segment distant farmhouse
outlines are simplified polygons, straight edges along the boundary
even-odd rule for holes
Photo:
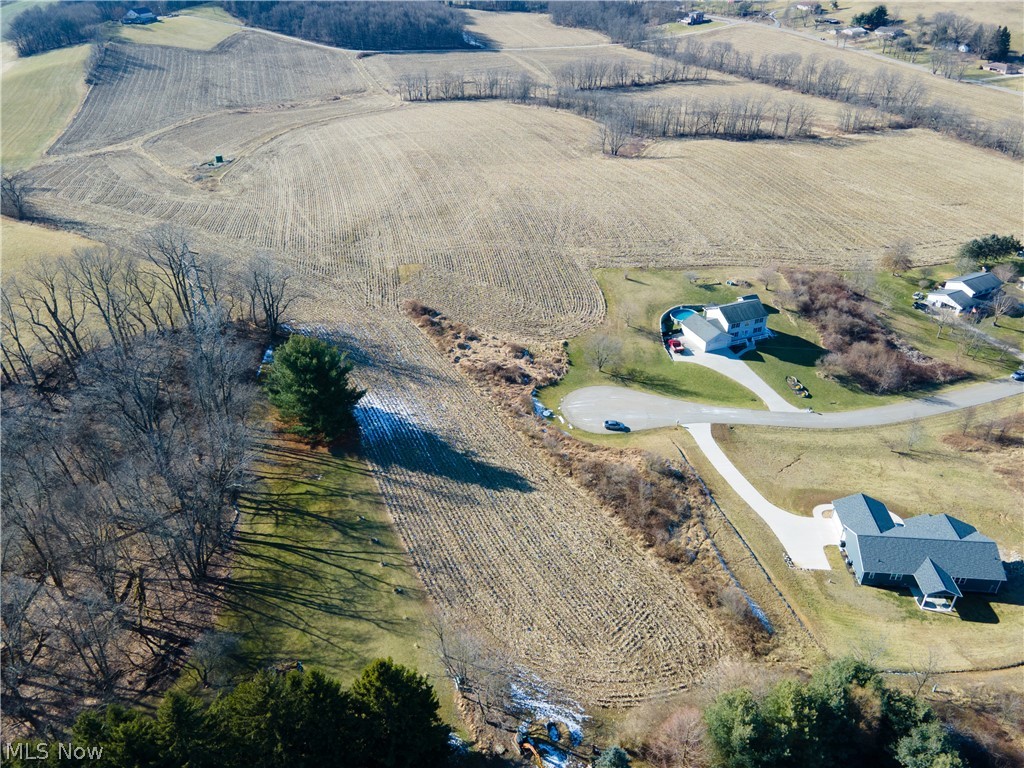
[[[833,501],[834,519],[841,532],[840,546],[860,585],[909,588],[921,610],[952,612],[956,600],[966,592],[996,593],[1007,579],[996,543],[966,523],[946,514],[916,516],[903,521],[891,513],[882,502],[860,493]]]
[[[907,36],[902,28],[894,26],[884,26],[874,29],[874,35],[881,38],[894,39]]]
[[[774,335],[765,324],[768,314],[757,295],[749,295],[729,304],[705,307],[703,315],[694,310],[687,309],[673,310],[672,318],[679,323],[683,343],[693,349],[703,352],[711,352],[739,345],[752,347],[757,341]]]
[[[679,23],[686,25],[698,25],[704,23],[706,20],[704,11],[691,11],[679,19]]]
[[[1020,74],[1022,70],[1018,64],[1002,62],[989,62],[982,65],[982,69],[1006,75]]]
[[[943,289],[927,293],[926,303],[937,309],[952,309],[958,314],[980,310],[995,297],[996,292],[1003,286],[1001,280],[992,273],[983,271],[956,277],[946,281]]]
[[[149,8],[143,7],[140,7],[129,10],[121,19],[122,24],[147,24],[157,22],[158,18]]]

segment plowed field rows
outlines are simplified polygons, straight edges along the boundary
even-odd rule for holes
[[[1004,120],[1021,120],[1024,115],[1024,106],[1019,96],[965,83],[959,83],[892,59],[875,57],[859,53],[855,49],[844,50],[835,46],[833,37],[827,44],[818,40],[759,25],[736,24],[699,36],[704,46],[717,41],[730,42],[739,52],[755,54],[755,58],[772,53],[800,53],[806,61],[810,56],[816,56],[823,62],[836,57],[852,68],[869,75],[881,68],[900,73],[903,78],[919,78],[935,101],[944,101],[956,106],[969,108],[978,116],[998,122]]]
[[[400,318],[380,323],[346,323],[346,331],[364,339],[360,380],[370,391],[357,409],[364,439],[394,520],[434,600],[445,610],[487,633],[491,640],[557,686],[589,702],[608,705],[632,704],[694,682],[727,647],[720,628],[685,590],[681,582],[643,552],[575,486],[538,462],[529,449],[426,341],[421,332]]]
[[[361,115],[350,102],[340,102],[337,120],[321,109],[309,124],[258,145],[258,132],[214,189],[162,169],[175,160],[175,142],[193,140],[176,130],[146,144],[160,164],[129,150],[58,160],[38,169],[37,180],[62,215],[66,204],[85,206],[77,215],[89,221],[143,226],[165,220],[224,235],[258,248],[285,254],[310,275],[333,278],[365,306],[392,307],[411,295],[478,325],[525,336],[569,336],[600,318],[604,304],[588,270],[597,266],[652,264],[668,266],[777,262],[847,264],[859,257],[877,258],[886,244],[904,236],[914,241],[921,261],[946,261],[960,242],[986,232],[1014,231],[1023,197],[1018,163],[926,131],[861,136],[824,143],[677,141],[655,143],[638,159],[604,158],[596,147],[597,129],[592,122],[564,113],[501,103],[425,103]],[[225,136],[213,119],[195,124],[193,136]],[[245,115],[232,115],[228,127],[244,120]]]
[[[106,146],[167,126],[175,122],[214,111],[326,99],[363,90],[366,83],[360,78],[348,52],[288,42],[266,34],[242,31],[207,52],[160,46],[112,44],[100,70],[98,83],[94,85],[74,122],[50,151],[59,154]]]

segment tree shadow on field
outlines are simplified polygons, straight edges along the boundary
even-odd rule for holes
[[[533,490],[531,483],[520,474],[489,463],[457,450],[441,436],[425,429],[402,416],[375,406],[357,407],[356,414],[368,452],[379,466],[386,471],[396,468],[425,473],[461,484],[470,484],[497,491],[506,490],[525,492]]]

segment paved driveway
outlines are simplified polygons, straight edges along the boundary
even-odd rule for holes
[[[732,488],[766,523],[782,544],[794,565],[800,568],[818,570],[831,570],[823,548],[828,545],[839,545],[839,534],[832,520],[820,517],[805,517],[793,514],[772,504],[763,497],[740,472],[725,454],[712,437],[710,423],[684,425],[715,468]]]
[[[835,413],[761,411],[700,404],[617,387],[599,386],[582,388],[571,393],[562,400],[561,411],[573,426],[592,432],[604,432],[603,421],[609,419],[621,421],[634,430],[651,429],[679,424],[712,423],[739,424],[825,429],[858,428],[891,424],[936,415],[1017,395],[1024,393],[1024,384],[1008,378],[961,388],[885,406]]]
[[[696,364],[717,371],[750,390],[765,403],[770,411],[787,412],[800,412],[799,408],[789,403],[773,389],[743,361],[729,355],[716,353],[705,353],[688,350],[685,355],[672,354],[672,360],[684,364]]]

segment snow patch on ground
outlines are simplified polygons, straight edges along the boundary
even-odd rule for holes
[[[512,700],[523,713],[523,720],[519,729],[520,735],[525,735],[531,725],[539,725],[546,728],[549,723],[556,723],[568,730],[568,740],[571,746],[577,746],[582,742],[584,721],[588,719],[579,703],[565,697],[556,697],[537,676],[526,674],[510,685]],[[585,765],[578,758],[554,745],[540,743],[536,745],[546,768],[572,768]]]

